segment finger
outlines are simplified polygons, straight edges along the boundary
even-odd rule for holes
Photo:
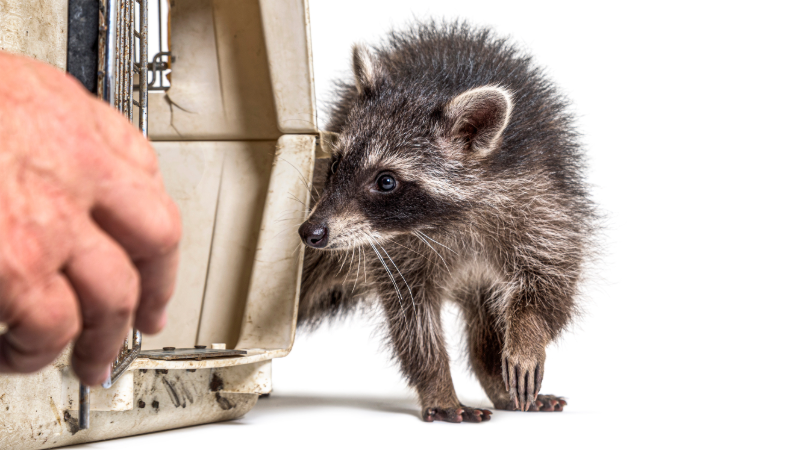
[[[81,242],[77,243],[73,254],[66,264],[65,273],[71,282],[79,299],[83,320],[83,328],[75,344],[72,357],[74,372],[85,384],[94,385],[101,384],[107,378],[109,369],[133,323],[133,317],[139,299],[140,285],[138,273],[125,252],[119,245],[92,224],[88,224],[89,231]]]
[[[165,192],[159,179],[147,176],[141,172],[120,170],[116,167],[115,182],[106,184],[97,192],[92,214],[97,224],[126,250],[133,261],[155,258],[168,253],[179,244],[181,233],[180,212],[175,204]]]
[[[137,267],[141,276],[141,300],[136,319],[136,326],[146,333],[155,333],[161,330],[166,322],[166,305],[172,294],[177,276],[181,230],[180,215],[178,208],[159,186],[151,186],[151,192],[140,193],[131,189],[132,183],[102,194],[98,199],[98,205],[93,215],[98,224],[126,250]]]
[[[118,111],[96,97],[94,97],[92,116],[96,129],[102,135],[101,139],[106,142],[105,150],[112,154],[119,159],[154,176],[158,173],[158,159],[154,150],[143,134]]]
[[[18,305],[4,319],[8,328],[6,333],[0,336],[0,372],[15,372],[28,373],[36,371],[47,365],[59,355],[67,344],[77,336],[81,325],[78,303],[74,292],[65,277],[59,273],[43,284],[30,289],[21,294],[15,299],[11,299]]]
[[[179,252],[177,246],[166,254],[158,257],[138,262],[137,267],[141,277],[141,297],[135,320],[135,326],[143,332],[152,334],[160,331],[165,326],[167,318],[166,306],[173,293],[177,273],[179,258]]]

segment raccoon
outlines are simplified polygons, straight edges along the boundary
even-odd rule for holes
[[[565,100],[526,53],[491,30],[460,22],[424,22],[390,34],[382,44],[372,48],[356,45],[352,54],[354,81],[340,83],[327,130],[339,134],[330,158],[317,161],[309,218],[298,229],[306,247],[298,321],[312,328],[323,320],[356,310],[361,302],[377,302],[384,317],[388,340],[404,376],[417,392],[425,421],[478,422],[489,420],[491,411],[462,405],[454,390],[440,317],[444,302],[457,302],[465,318],[469,364],[496,409],[530,411],[560,411],[566,403],[561,397],[540,395],[547,346],[568,326],[578,310],[576,296],[592,246],[596,215],[584,177],[584,156]]]

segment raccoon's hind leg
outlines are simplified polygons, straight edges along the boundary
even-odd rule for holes
[[[507,382],[508,378],[508,368],[505,374],[503,370],[505,342],[505,321],[493,312],[490,304],[494,293],[489,288],[483,288],[468,296],[463,304],[468,338],[469,361],[482,387],[497,409],[509,410],[522,409],[519,400],[519,395],[512,396]],[[567,403],[563,398],[551,395],[539,394],[528,407],[527,411],[561,411]]]

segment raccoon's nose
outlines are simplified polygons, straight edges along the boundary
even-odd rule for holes
[[[309,246],[315,248],[324,248],[328,242],[328,230],[326,224],[318,225],[306,222],[299,228],[299,233],[304,242]]]

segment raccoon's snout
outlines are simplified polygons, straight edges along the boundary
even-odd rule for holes
[[[310,223],[311,222],[306,221],[301,226],[298,231],[303,242],[310,247],[315,248],[324,248],[328,243],[328,228],[326,224],[319,225]]]

